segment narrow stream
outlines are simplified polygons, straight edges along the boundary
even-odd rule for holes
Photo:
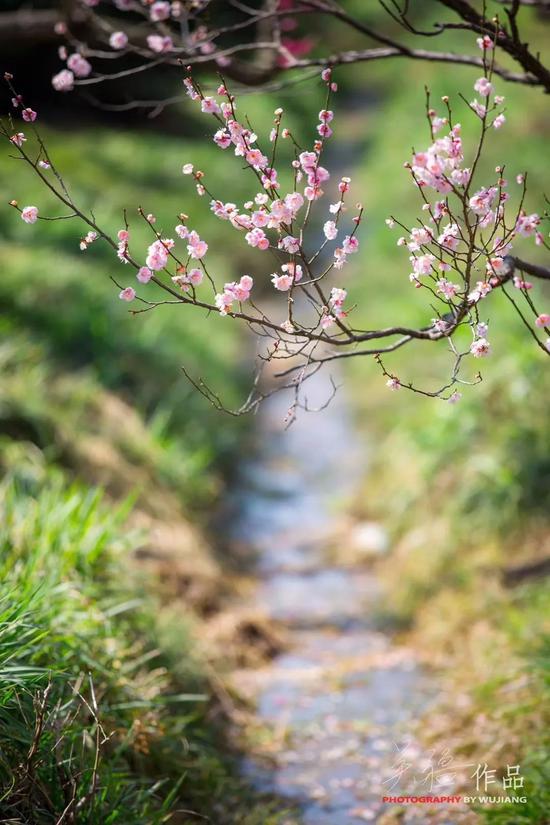
[[[327,552],[343,510],[364,473],[368,453],[357,437],[342,389],[324,411],[304,414],[286,431],[283,424],[291,399],[285,391],[274,395],[262,407],[255,421],[254,445],[249,459],[243,462],[231,503],[236,539],[253,549],[256,560],[256,603],[267,616],[285,627],[289,650],[276,657],[266,668],[238,674],[238,686],[255,700],[259,720],[272,730],[271,768],[249,759],[243,769],[256,787],[274,792],[298,806],[304,825],[349,825],[378,820],[383,808],[381,797],[390,791],[405,723],[426,707],[431,686],[409,650],[400,648],[375,627],[374,615],[380,591],[375,575],[367,569],[338,566]],[[329,376],[320,372],[307,386],[310,405],[321,405],[330,394]]]

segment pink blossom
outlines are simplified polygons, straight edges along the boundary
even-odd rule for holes
[[[472,343],[470,347],[470,351],[473,356],[477,358],[485,357],[490,354],[491,350],[491,345],[484,337],[479,338]]]
[[[245,234],[245,238],[248,244],[253,247],[264,251],[269,248],[269,240],[262,229],[258,228],[253,228]]]
[[[129,302],[133,301],[136,296],[135,290],[131,287],[125,287],[119,294],[119,298],[124,301]]]
[[[302,152],[299,156],[299,161],[305,173],[313,172],[318,161],[318,157],[316,153],[312,152]]]
[[[334,315],[339,318],[345,316],[346,314],[343,310],[343,305],[347,297],[347,291],[344,289],[333,287],[331,290],[331,294],[328,302],[331,304]]]
[[[165,0],[157,0],[157,2],[154,2],[150,10],[150,17],[153,22],[157,22],[165,20],[169,18],[170,14],[170,3]]]
[[[281,239],[279,243],[279,247],[283,249],[288,253],[293,254],[299,251],[300,246],[299,239],[288,235]]]
[[[460,164],[463,160],[462,143],[460,135],[460,124],[456,124],[447,136],[437,139],[425,152],[415,153],[413,157],[413,162],[410,169],[418,186],[429,186],[439,192],[444,193],[451,191],[452,187],[446,177],[460,169]]]
[[[146,264],[148,268],[156,271],[164,269],[168,260],[168,251],[160,240],[157,240],[149,246],[146,260]]]
[[[303,274],[303,270],[302,266],[291,261],[289,263],[283,264],[281,268],[283,272],[290,273],[294,278],[294,282],[296,283],[300,281]]]
[[[321,316],[320,323],[323,330],[327,329],[335,323],[336,319],[332,314],[326,313]]]
[[[515,231],[524,237],[530,236],[536,233],[538,227],[541,221],[540,216],[536,213],[529,215],[522,213],[519,217],[516,224]]]
[[[37,113],[30,108],[23,109],[21,114],[24,121],[29,122],[34,122],[37,117]]]
[[[468,300],[471,302],[476,303],[480,300],[488,295],[492,290],[491,284],[485,281],[478,281],[475,288],[468,296]]]
[[[287,208],[291,211],[293,216],[295,217],[297,213],[304,203],[304,199],[302,195],[298,192],[294,192],[287,194],[284,198],[284,203]]]
[[[292,286],[294,282],[294,279],[292,275],[288,273],[284,274],[274,273],[270,276],[275,289],[282,291],[288,291]]]
[[[493,89],[492,83],[485,77],[480,77],[474,84],[474,90],[476,91],[484,97],[488,97]]]
[[[116,31],[111,34],[109,40],[110,47],[116,50],[122,50],[127,46],[128,42],[128,37],[126,33],[122,31]]]
[[[348,177],[343,177],[339,183],[338,187],[340,194],[344,194],[348,192],[350,188],[351,179]]]
[[[328,240],[334,240],[337,236],[338,232],[337,227],[334,221],[327,221],[324,225],[323,229],[325,236]]]
[[[228,148],[231,144],[231,138],[228,132],[224,129],[220,129],[214,134],[213,138],[214,142],[221,148],[224,149]]]
[[[535,322],[535,325],[540,328],[546,327],[546,326],[550,325],[550,315],[545,313],[543,313],[538,316]]]
[[[125,229],[123,229],[118,231],[117,236],[118,240],[122,242],[127,242],[129,239],[129,231]]]
[[[220,114],[221,112],[220,106],[214,98],[210,96],[205,96],[201,101],[201,110],[203,113]]]
[[[437,281],[437,292],[442,294],[448,301],[455,297],[459,290],[459,286],[455,284],[450,282],[446,278],[442,278]]]
[[[322,80],[328,83],[331,79],[332,69],[329,67],[326,68],[321,71],[321,76]]]
[[[431,243],[433,239],[433,230],[428,226],[424,226],[422,227],[414,227],[411,231],[410,237],[411,241],[406,245],[410,251],[418,251],[424,245]]]
[[[351,254],[357,252],[359,246],[359,242],[356,236],[345,236],[342,247],[344,254]]]
[[[386,385],[390,390],[395,391],[400,390],[401,386],[400,380],[394,377],[391,377],[387,380]]]
[[[449,397],[448,399],[448,403],[452,405],[456,404],[460,401],[462,397],[462,393],[458,391],[454,391]]]
[[[258,149],[251,149],[246,151],[245,158],[248,164],[250,164],[253,168],[258,170],[266,166],[268,162],[267,157]]]
[[[88,77],[92,70],[92,67],[88,60],[78,53],[72,53],[67,60],[67,68],[73,73],[75,77],[82,78]],[[65,91],[67,89],[61,89],[61,91]],[[55,76],[59,78],[59,75]]]
[[[147,36],[147,44],[150,50],[156,53],[165,53],[173,50],[173,42],[171,36],[164,36],[153,34]]]
[[[519,276],[513,276],[513,283],[515,288],[523,290],[529,290],[533,288],[533,284],[530,282],[522,280]]]
[[[191,231],[187,237],[188,243],[187,248],[190,256],[195,259],[199,259],[205,256],[208,249],[208,245],[205,241],[201,240],[196,231]]]
[[[74,87],[74,76],[73,72],[67,69],[63,69],[57,74],[52,77],[52,85],[55,90],[59,92],[70,92]]]
[[[265,210],[261,209],[253,212],[251,217],[252,223],[255,227],[264,227],[268,224],[269,220],[269,214]]]
[[[343,268],[347,261],[346,255],[344,251],[341,247],[335,248],[334,257],[334,267],[339,270]]]
[[[179,224],[174,228],[176,233],[180,238],[184,239],[188,238],[189,234],[190,234],[188,229],[185,225]]]
[[[144,284],[149,282],[153,276],[152,270],[146,266],[142,266],[138,271],[136,276],[139,281]]]
[[[26,138],[24,133],[23,132],[19,132],[10,137],[10,140],[12,143],[20,148],[22,147],[24,142],[26,142],[27,138]]]
[[[196,100],[200,98],[200,96],[196,90],[192,81],[189,77],[183,79],[183,83],[186,88],[186,93],[192,100]]]
[[[239,282],[225,283],[223,293],[215,295],[215,303],[219,310],[221,315],[226,315],[231,310],[233,301],[242,302],[248,300],[253,286],[253,281],[252,277],[246,275],[241,277]]]
[[[270,168],[265,168],[261,177],[261,181],[264,188],[268,189],[273,188],[277,189],[280,185],[277,180],[277,170]]]
[[[487,113],[487,107],[483,104],[479,103],[478,99],[474,99],[470,104],[470,108],[477,114],[479,118],[484,118]]]
[[[496,187],[491,187],[487,189],[482,188],[471,197],[469,201],[470,209],[476,214],[481,216],[486,214],[490,209],[498,190]]]
[[[322,122],[329,123],[333,120],[334,116],[334,115],[333,111],[329,110],[321,110],[318,116],[320,121]]]
[[[458,225],[453,223],[454,224],[448,224],[438,238],[438,243],[443,247],[454,252],[457,248],[460,240],[459,235],[459,229]]]
[[[493,126],[496,130],[502,127],[506,120],[505,116],[502,113],[498,115],[497,116],[493,122]]]
[[[321,123],[317,125],[317,130],[320,136],[326,139],[332,137],[333,131],[330,126],[326,123]]]
[[[482,36],[484,37],[480,37],[476,40],[478,47],[482,50],[490,50],[494,48],[494,43],[492,39],[487,35]]]
[[[440,131],[442,127],[448,124],[448,119],[445,117],[443,118],[436,115],[435,111],[430,112],[430,117],[432,129],[433,133],[436,133]]]
[[[33,224],[37,221],[39,212],[38,208],[35,206],[27,206],[22,209],[21,214],[21,219],[25,222],[29,224]]]
[[[193,173],[194,167],[192,163],[187,163],[182,166],[182,174],[187,175],[189,175]]]
[[[203,271],[197,268],[193,268],[188,271],[187,275],[189,282],[195,286],[199,285],[203,282],[204,276]]]
[[[435,256],[429,253],[418,256],[411,256],[410,260],[412,264],[414,275],[427,275],[431,274],[433,265],[435,264]]]

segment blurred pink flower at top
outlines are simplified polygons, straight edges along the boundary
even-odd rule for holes
[[[135,290],[131,287],[127,287],[119,293],[119,298],[124,301],[129,302],[133,301],[136,296]]]
[[[301,38],[289,38],[283,37],[281,40],[281,46],[285,51],[279,54],[277,61],[278,65],[283,68],[292,65],[292,58],[298,58],[306,55],[311,51],[315,44],[312,38],[306,36]]]
[[[162,53],[170,51],[173,49],[173,42],[170,36],[153,35],[155,34],[147,36],[147,45],[154,53]]]
[[[477,38],[476,42],[479,48],[483,50],[488,50],[493,49],[494,43],[491,38],[487,35]]]
[[[92,70],[92,66],[83,56],[76,52],[71,54],[67,60],[67,67],[76,77],[83,78],[88,77]]]
[[[325,236],[328,240],[333,240],[337,237],[338,231],[336,225],[334,221],[326,221],[323,227],[323,231]]]
[[[157,2],[154,2],[150,10],[150,17],[153,22],[157,22],[165,20],[169,18],[170,14],[170,3],[165,0],[157,0]]]
[[[242,302],[248,300],[253,286],[253,277],[245,275],[241,277],[239,282],[225,283],[223,293],[218,293],[215,297],[215,301],[216,305],[219,310],[221,315],[226,315],[231,309],[234,301]]]
[[[35,206],[27,206],[22,209],[21,214],[21,219],[25,222],[29,224],[33,224],[37,221],[38,217],[38,208]]]
[[[138,271],[136,276],[138,280],[142,283],[148,283],[153,276],[153,271],[146,266],[142,266]]]
[[[485,357],[490,354],[491,350],[491,346],[488,341],[484,338],[479,338],[471,344],[470,349],[471,354],[476,358]]]
[[[474,90],[476,91],[484,97],[488,97],[493,88],[492,83],[485,77],[481,77],[475,82],[474,86]]]
[[[52,77],[52,85],[55,90],[61,92],[70,92],[74,87],[74,76],[73,72],[67,69],[64,69]]]
[[[517,220],[515,231],[524,237],[528,237],[536,233],[538,227],[541,221],[540,216],[536,213],[528,215],[521,213]]]
[[[121,31],[116,31],[111,34],[109,39],[109,43],[112,48],[118,50],[124,49],[128,43],[128,37],[125,32]]]
[[[294,0],[279,0],[278,5],[277,7],[279,11],[288,11],[294,9]]]

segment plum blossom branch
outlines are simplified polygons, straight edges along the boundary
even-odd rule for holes
[[[66,37],[73,52],[61,47],[60,56],[67,64],[53,79],[54,87],[69,92],[76,86],[90,86],[140,73],[163,63],[170,65],[218,65],[229,79],[254,86],[267,82],[284,70],[345,65],[366,61],[398,58],[483,67],[483,58],[476,54],[461,54],[445,49],[438,51],[414,46],[371,26],[366,15],[349,13],[338,3],[331,0],[267,0],[257,9],[240,2],[230,4],[241,16],[226,25],[208,28],[209,19],[217,19],[209,2],[190,4],[181,0],[112,0],[118,16],[105,11],[98,0],[78,0],[86,13],[95,45],[90,46],[72,33],[70,20],[56,24],[57,35]],[[480,12],[464,0],[434,0],[433,7],[453,11],[459,22],[433,22],[432,28],[418,26],[409,13],[409,3],[380,1],[390,21],[397,22],[408,36],[424,38],[444,37],[448,30],[460,29],[481,35],[481,39],[497,43],[522,71],[515,71],[494,62],[493,73],[511,82],[538,86],[550,92],[550,70],[522,39],[518,14],[523,3],[513,3],[503,10],[507,25],[497,16],[489,17],[485,11]],[[315,44],[312,34],[317,20],[324,18],[355,31],[377,46],[308,57]],[[130,58],[138,59],[138,63],[118,71],[99,71],[91,62]],[[307,28],[305,37],[296,36],[294,32],[304,21]],[[252,59],[240,60],[241,53],[251,53]]]
[[[511,209],[504,164],[496,167],[494,178],[479,183],[480,160],[490,139],[505,125],[504,98],[494,91],[495,44],[482,37],[478,45],[482,53],[483,74],[474,82],[475,100],[463,99],[465,115],[478,123],[478,139],[468,152],[463,144],[461,125],[457,122],[448,96],[438,114],[427,91],[425,108],[430,144],[403,165],[420,197],[422,215],[410,223],[392,217],[385,220],[390,231],[398,227],[404,232],[395,243],[407,249],[410,266],[409,284],[426,296],[425,323],[419,327],[400,324],[371,329],[352,322],[358,307],[350,303],[342,272],[359,249],[364,206],[350,203],[352,180],[346,176],[332,183],[330,170],[324,167],[325,147],[337,126],[331,100],[338,89],[331,67],[321,73],[326,93],[310,147],[299,146],[278,107],[266,139],[258,136],[223,77],[214,94],[206,93],[189,68],[183,83],[190,100],[212,124],[212,141],[225,156],[229,170],[231,152],[250,183],[250,197],[241,205],[221,199],[207,173],[187,161],[181,171],[194,186],[199,204],[207,200],[214,218],[226,223],[267,262],[253,275],[246,273],[233,281],[222,282],[209,263],[209,243],[193,228],[190,216],[182,213],[169,234],[157,227],[155,216],[139,206],[123,213],[123,225],[114,238],[75,203],[62,174],[52,160],[36,126],[37,114],[14,88],[11,75],[5,76],[12,95],[13,116],[0,123],[0,133],[46,188],[70,211],[68,215],[42,215],[39,208],[11,202],[25,223],[70,219],[83,220],[88,233],[78,241],[82,252],[105,240],[120,263],[135,273],[137,284],[124,286],[119,277],[111,275],[122,301],[143,303],[133,314],[156,310],[172,302],[208,316],[243,322],[264,341],[251,391],[233,416],[252,412],[276,389],[264,387],[261,380],[265,364],[274,363],[279,388],[293,389],[294,399],[287,418],[291,422],[299,409],[310,409],[302,387],[322,366],[339,359],[374,355],[391,389],[403,389],[454,403],[461,398],[456,385],[474,385],[482,379],[477,371],[472,379],[462,375],[472,359],[486,358],[492,351],[483,311],[489,294],[501,289],[542,352],[550,354],[550,314],[537,310],[531,284],[522,274],[548,281],[550,269],[512,255],[512,244],[525,238],[549,248],[541,228],[549,215],[525,212],[526,175],[515,178],[520,189],[517,208]],[[392,374],[381,359],[411,343],[445,341],[453,359],[449,378],[434,391]],[[134,214],[147,225],[152,239],[146,250],[134,243],[130,216]],[[217,393],[183,367],[186,377],[217,409],[226,409]],[[34,136],[38,152],[35,159],[27,147],[28,137],[13,121],[18,114]],[[454,335],[468,329],[471,340],[467,349],[456,347]],[[150,282],[168,296],[160,301],[150,291]],[[513,298],[505,287],[511,284],[518,294]],[[264,302],[266,288],[273,297]],[[549,337],[541,341],[540,329]]]

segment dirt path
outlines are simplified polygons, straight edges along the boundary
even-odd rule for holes
[[[367,821],[379,821],[383,812],[382,795],[398,791],[392,787],[407,722],[426,708],[435,690],[409,650],[395,645],[389,636],[375,629],[374,617],[380,593],[375,576],[367,569],[343,567],[333,562],[326,550],[346,503],[364,471],[367,453],[355,434],[342,391],[322,413],[302,414],[287,432],[282,424],[291,398],[282,392],[265,402],[256,421],[255,446],[249,459],[244,463],[230,503],[236,529],[233,538],[253,548],[256,555],[256,603],[267,616],[285,627],[289,648],[263,669],[235,673],[235,686],[256,701],[258,719],[270,732],[263,749],[271,756],[271,767],[250,758],[243,769],[257,787],[273,791],[299,806],[305,825],[354,825]],[[321,404],[330,392],[329,377],[319,373],[307,387],[311,404]]]

